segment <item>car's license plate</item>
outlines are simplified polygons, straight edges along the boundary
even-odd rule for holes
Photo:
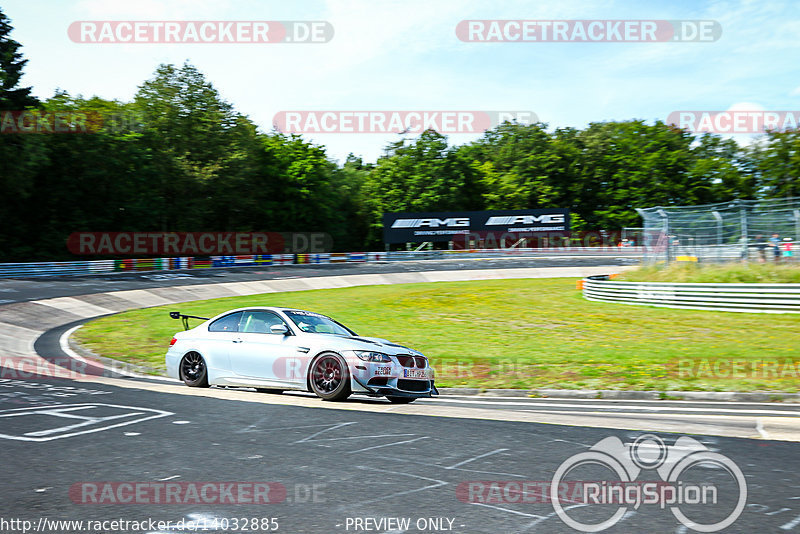
[[[425,369],[404,369],[404,378],[423,379],[430,379],[430,375],[429,370]]]
[[[377,367],[375,373],[376,375],[381,376],[389,376],[391,373],[391,367]]]

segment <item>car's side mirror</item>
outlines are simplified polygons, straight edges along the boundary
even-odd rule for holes
[[[289,330],[285,324],[276,324],[270,326],[270,331],[272,334],[281,335],[287,335],[289,334]]]

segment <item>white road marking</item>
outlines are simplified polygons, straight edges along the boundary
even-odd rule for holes
[[[35,436],[33,437],[45,436],[94,424],[107,421],[120,419],[125,417],[142,415],[144,412],[132,412],[128,413],[101,418],[89,417],[76,417],[83,420],[82,422],[55,428],[24,433],[25,436]],[[62,417],[57,411],[53,412],[44,410],[36,413],[39,415],[50,415],[58,417]]]
[[[398,492],[367,501],[361,501],[359,505],[369,504],[383,500],[389,499],[412,493],[443,486],[448,484],[448,482],[412,474],[385,470],[363,466],[356,466],[358,469],[376,471],[384,474],[389,473],[434,482],[433,484],[420,488]]]
[[[463,404],[478,404],[504,406],[522,406],[535,410],[538,403],[534,402],[501,402],[477,400],[459,400],[439,398],[432,399],[419,399],[431,404],[441,402]],[[609,406],[599,404],[592,407],[596,409],[607,409],[611,408],[635,410],[647,410],[655,412],[663,412],[677,409],[673,406],[637,406],[625,404],[620,404]],[[694,408],[681,406],[679,410],[687,412],[710,412],[741,413],[743,408]],[[783,415],[800,416],[800,411],[751,409],[744,411],[749,411],[773,415]],[[585,405],[566,403],[548,403],[542,407],[574,408],[587,409]],[[604,413],[614,413],[612,412],[601,412]]]
[[[554,511],[545,516],[538,519],[532,522],[531,524],[527,525],[524,530],[527,530],[551,518],[558,514]],[[589,505],[586,504],[575,504],[568,506],[562,508],[565,511],[575,508],[584,507]]]
[[[178,478],[180,478],[180,475],[174,475],[172,476],[167,477],[163,478],[157,480],[159,481],[166,481]]]
[[[72,334],[84,325],[78,325],[62,333],[59,339],[59,344],[60,348],[67,356],[85,364],[93,364],[100,366],[104,369],[116,374],[130,378],[144,379],[151,380],[156,380],[171,383],[183,383],[179,380],[163,376],[153,375],[145,375],[116,369],[111,369],[104,365],[100,361],[90,362],[73,350],[69,345],[69,339]]]
[[[485,453],[463,461],[456,464],[452,466],[442,468],[446,469],[451,470],[459,467],[466,464],[482,458],[502,452],[509,450],[510,449],[502,448],[496,450]]]
[[[59,419],[82,419],[83,421],[79,423],[24,433],[20,435],[5,434],[0,433],[0,438],[14,440],[40,442],[98,432],[142,422],[175,414],[171,412],[147,408],[119,405],[91,403],[89,404],[70,404],[42,406],[0,411],[0,418],[6,418],[30,416],[47,416]],[[108,416],[77,415],[71,412],[95,408],[99,407],[131,410],[126,413]],[[131,420],[110,424],[105,424],[126,417],[135,417]],[[76,431],[72,430],[91,425],[104,425],[97,428],[90,428]]]
[[[518,515],[540,519],[544,519],[545,517],[534,514],[525,513],[518,511],[501,507],[499,506],[491,505],[483,503],[472,503],[472,504],[486,507]]]
[[[422,437],[416,438],[408,440],[380,445],[373,446],[360,449],[350,452],[350,454],[386,447],[415,442],[421,440],[430,438],[427,435]]]
[[[68,342],[69,338],[76,330],[83,325],[78,325],[66,331],[65,331],[59,339],[59,344],[62,351],[70,357],[82,363],[87,364],[88,362],[81,356],[72,350],[69,346]]]
[[[644,404],[648,403],[679,404],[696,404],[700,403],[712,405],[729,406],[743,404],[747,405],[762,406],[800,407],[800,403],[778,402],[724,401],[706,400],[669,400],[647,399],[629,399],[595,398],[549,397],[533,397],[482,395],[453,395],[446,394],[436,397],[422,398],[415,402],[441,401],[460,402],[464,401],[479,402],[483,400],[490,402],[499,400],[520,401],[520,399],[545,404],[564,402],[587,403],[599,403],[613,405],[613,403],[621,403]]]
[[[356,424],[356,422],[343,422],[345,423],[340,423],[332,425],[322,430],[312,434],[309,436],[300,440],[293,442],[296,443],[300,443],[309,441],[313,441],[313,438],[323,433],[328,431],[337,429],[344,426]]]
[[[781,526],[780,528],[784,530],[791,530],[800,523],[800,515],[799,515],[792,520]]]
[[[386,434],[382,435],[369,435],[349,436],[345,437],[325,438],[316,439],[310,441],[318,442],[325,441],[348,440],[374,438],[401,437],[413,436],[416,434]]]
[[[760,436],[764,439],[769,439],[769,437],[768,433],[764,430],[762,418],[757,418],[756,421],[756,429]]]

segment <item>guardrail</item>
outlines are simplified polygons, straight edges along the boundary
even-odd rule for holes
[[[354,252],[295,254],[275,254],[253,255],[125,259],[57,262],[0,263],[0,278],[18,278],[105,274],[112,273],[230,267],[268,265],[308,264],[355,263],[397,261],[413,261],[467,257],[474,258],[508,257],[549,254],[562,255],[592,255],[596,254],[637,257],[643,254],[642,247],[554,247],[535,249],[531,248],[405,251],[377,252]]]
[[[582,281],[583,295],[588,300],[664,307],[721,311],[761,313],[800,313],[800,284],[779,284],[757,283],[748,284],[726,283],[679,283],[627,282],[610,280],[608,276],[589,276]]]

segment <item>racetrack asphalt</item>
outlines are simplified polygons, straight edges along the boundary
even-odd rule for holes
[[[0,516],[31,519],[110,519],[179,521],[188,518],[277,518],[281,532],[389,532],[393,529],[352,529],[355,518],[408,518],[415,523],[426,518],[452,519],[452,532],[575,532],[554,514],[552,504],[533,497],[531,502],[515,502],[514,493],[501,500],[487,502],[488,492],[464,493],[475,481],[497,481],[506,488],[517,482],[548,483],[561,463],[611,435],[631,445],[642,432],[522,422],[395,414],[394,407],[374,400],[386,409],[379,413],[245,401],[230,396],[231,391],[221,390],[209,397],[70,380],[0,381],[3,427],[4,482],[0,488]],[[744,473],[748,493],[745,511],[727,532],[793,531],[800,522],[797,501],[800,491],[794,467],[800,452],[798,443],[694,435],[705,446],[732,459]],[[197,503],[185,496],[189,503],[151,503],[152,496],[136,504],[109,504],[121,495],[110,493],[98,505],[91,501],[103,492],[89,493],[83,489],[103,487],[103,483],[222,482],[276,482],[286,489],[286,501],[270,504]],[[685,532],[672,514],[654,504],[627,510],[623,521],[607,532]],[[74,421],[59,418],[59,405],[86,410],[99,418],[83,429],[63,429]],[[705,468],[695,474],[705,483],[715,483],[721,495],[731,496],[737,488],[719,469]],[[609,506],[589,505],[574,511],[585,521],[599,521],[610,516]],[[124,426],[101,429],[112,424],[98,417],[120,417]],[[7,437],[48,437],[49,441],[23,441]],[[659,433],[670,446],[679,435]],[[236,391],[256,399],[273,395]],[[695,517],[708,518],[707,509],[695,509]],[[407,532],[439,532],[445,530],[410,528]],[[190,532],[186,527],[162,532]],[[658,480],[652,471],[643,480]],[[154,417],[140,422],[141,414]]]
[[[462,397],[453,396],[421,400],[410,406],[395,406],[380,400],[354,398],[343,404],[326,403],[305,394],[268,395],[246,390],[215,388],[199,390],[164,381],[98,377],[76,379],[0,379],[0,435],[6,474],[0,487],[0,519],[25,518],[37,524],[42,519],[200,520],[207,532],[222,531],[221,519],[246,518],[277,518],[280,532],[401,532],[397,525],[378,522],[383,518],[406,518],[412,522],[406,532],[576,532],[557,517],[551,502],[514,502],[514,492],[497,502],[486,502],[483,492],[465,493],[465,488],[488,487],[475,481],[500,481],[501,487],[524,481],[549,482],[561,463],[611,435],[630,445],[647,429],[656,432],[669,445],[686,432],[710,449],[732,459],[746,476],[748,495],[744,512],[726,532],[788,532],[800,530],[800,487],[794,468],[800,453],[800,443],[768,439],[781,435],[781,421],[796,422],[799,405]],[[286,489],[286,499],[274,504],[184,503],[91,504],[79,489],[105,487],[101,482],[195,483],[212,482],[276,482]],[[58,280],[47,280],[45,288],[26,281],[16,285],[13,296],[22,300],[215,281],[242,281],[249,276],[295,277],[298,270],[275,267],[248,272],[216,273],[189,279],[153,280],[142,274],[109,280]],[[688,532],[671,512],[656,505],[630,506],[619,523],[605,532]],[[60,337],[69,325],[59,325],[36,340],[36,351],[47,358],[61,354]],[[721,470],[706,467],[694,473],[698,480],[714,484],[729,498],[736,487]],[[617,507],[576,504],[571,511],[585,521],[607,519]],[[701,519],[725,513],[725,503],[713,508],[685,508]],[[185,524],[162,532],[192,532]],[[656,481],[655,471],[638,478]],[[390,263],[391,268],[421,268]],[[60,404],[79,411],[65,413]],[[78,531],[64,528],[38,531]]]

